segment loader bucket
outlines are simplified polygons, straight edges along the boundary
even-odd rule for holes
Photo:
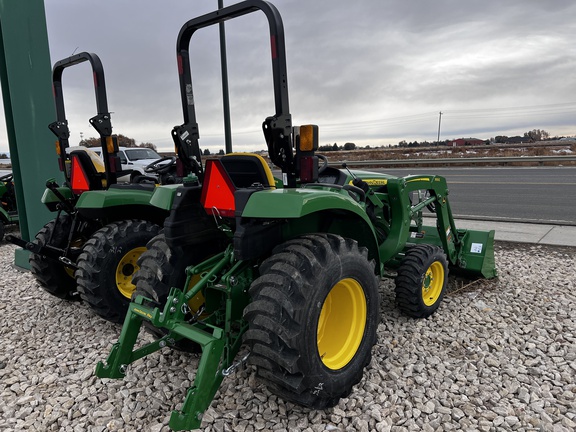
[[[494,253],[494,239],[495,231],[458,230],[461,241],[459,259],[457,264],[457,268],[468,275],[473,276],[480,276],[487,279],[493,278],[497,276]]]
[[[471,277],[482,277],[488,279],[493,278],[497,276],[497,271],[495,266],[494,247],[494,240],[495,230],[485,231],[462,229],[457,229],[457,233],[456,240],[450,233],[446,236],[438,231],[438,227],[427,226],[423,226],[420,231],[423,235],[423,237],[410,239],[412,243],[421,244],[432,244],[443,248],[449,260],[451,271]],[[447,251],[446,247],[450,248],[453,254]]]

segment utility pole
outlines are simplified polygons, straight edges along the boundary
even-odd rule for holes
[[[440,141],[440,134],[441,122],[441,118],[443,113],[440,110],[439,115],[439,119],[438,130],[437,145],[439,145]]]

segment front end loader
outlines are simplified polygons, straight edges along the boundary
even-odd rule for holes
[[[395,278],[397,304],[404,313],[413,317],[428,317],[438,309],[445,291],[449,268],[476,277],[495,278],[493,232],[458,229],[452,217],[445,178],[434,175],[396,177],[379,173],[332,168],[324,157],[318,154],[318,127],[313,125],[293,126],[289,110],[283,25],[279,12],[272,4],[259,0],[249,0],[188,21],[181,29],[176,43],[185,125],[174,128],[173,135],[191,141],[194,149],[199,149],[189,52],[190,39],[197,30],[257,11],[264,12],[269,24],[276,113],[262,123],[270,160],[283,172],[277,180],[259,155],[234,153],[206,161],[195,177],[176,188],[157,192],[165,197],[156,204],[171,209],[162,233],[153,239],[140,259],[134,301],[130,304],[119,340],[115,343],[106,361],[96,365],[96,376],[103,378],[124,378],[131,363],[166,347],[202,352],[193,385],[188,390],[183,405],[172,413],[169,426],[174,430],[200,428],[203,413],[209,406],[223,379],[246,362],[254,366],[259,379],[275,394],[287,400],[316,409],[331,407],[350,393],[370,361],[379,319],[379,278]],[[153,342],[137,346],[138,333],[143,326],[157,336]],[[423,226],[422,214],[426,209],[436,215],[436,226]],[[239,359],[235,358],[242,344],[246,344],[248,354]]]

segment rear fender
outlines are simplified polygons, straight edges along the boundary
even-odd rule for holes
[[[377,240],[372,224],[364,209],[364,205],[351,198],[346,191],[336,192],[332,190],[310,189],[275,189],[252,193],[241,211],[234,240],[237,251],[247,251],[252,250],[253,254],[267,253],[273,247],[284,241],[306,234],[321,232],[332,233],[356,240],[359,245],[368,249],[369,259],[376,260],[376,269],[380,269]],[[261,240],[258,247],[250,246],[255,244],[256,236]]]
[[[123,189],[115,189],[111,188],[105,191],[87,191],[83,193],[78,200],[76,207],[79,214],[88,219],[98,219],[107,221],[131,219],[136,219],[147,220],[157,224],[162,225],[164,220],[168,215],[168,211],[149,204],[155,190]]]

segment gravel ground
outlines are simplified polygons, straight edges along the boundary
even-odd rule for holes
[[[337,407],[324,411],[309,410],[278,399],[255,380],[253,370],[248,368],[225,380],[202,424],[204,431],[376,431],[509,430],[572,431],[576,429],[576,287],[576,249],[499,243],[496,254],[500,276],[496,281],[469,283],[451,278],[450,291],[437,313],[426,320],[412,320],[400,315],[393,305],[393,285],[387,282],[382,284],[382,319],[372,361],[365,372],[364,378],[349,398],[341,400]],[[93,374],[95,364],[107,356],[111,344],[117,340],[120,328],[95,316],[85,305],[58,300],[40,289],[30,274],[17,271],[12,266],[14,246],[3,243],[0,247],[0,341],[0,431],[168,431],[169,413],[183,401],[186,389],[194,378],[197,359],[190,355],[168,351],[152,355],[134,364],[124,380],[98,379]]]

